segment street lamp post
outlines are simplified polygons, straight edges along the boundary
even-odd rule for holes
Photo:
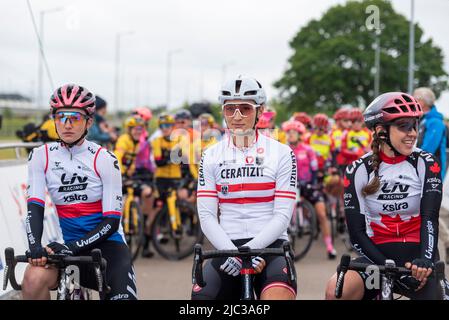
[[[413,89],[414,85],[414,78],[415,48],[414,44],[415,40],[414,15],[414,0],[411,0],[411,15],[409,29],[409,54],[408,75],[408,94],[412,94]]]
[[[377,97],[379,94],[380,88],[380,40],[381,30],[379,29],[377,30],[376,31],[376,38],[375,47],[376,45],[375,54],[375,67],[376,73],[375,71],[374,88],[374,97]]]
[[[182,49],[178,49],[174,50],[171,50],[167,52],[167,68],[166,73],[167,71],[166,78],[167,82],[166,83],[166,105],[167,111],[169,108],[170,101],[171,79],[171,60],[173,55],[182,51]]]
[[[39,34],[40,39],[38,59],[38,79],[37,100],[37,104],[39,107],[39,104],[43,103],[42,99],[43,77],[43,59],[44,59],[42,54],[44,45],[44,23],[45,15],[49,13],[53,13],[61,11],[65,8],[62,7],[58,7],[50,9],[41,11],[40,11]]]
[[[120,75],[120,56],[121,42],[121,38],[122,36],[134,34],[134,31],[130,31],[126,32],[116,33],[115,46],[115,70],[114,91],[114,108],[117,112],[119,108],[119,107]]]
[[[222,66],[222,85],[226,80],[226,76],[229,65],[230,66],[234,65],[235,63],[233,60],[232,62],[224,63]]]

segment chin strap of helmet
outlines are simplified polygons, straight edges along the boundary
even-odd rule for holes
[[[386,132],[381,131],[378,135],[380,140],[384,142],[391,148],[395,155],[396,156],[401,156],[402,154],[392,145],[390,137],[390,125],[385,125]]]

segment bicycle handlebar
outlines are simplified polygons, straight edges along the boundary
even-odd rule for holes
[[[404,267],[397,267],[393,260],[386,260],[384,265],[379,265],[372,263],[367,263],[353,262],[348,254],[343,254],[339,265],[337,268],[337,281],[335,290],[335,294],[336,298],[341,298],[344,282],[345,273],[349,270],[366,272],[369,267],[374,267],[378,270],[380,274],[393,274],[396,276],[409,275],[413,274],[411,270]],[[435,277],[442,287],[442,289],[439,293],[440,297],[444,297],[445,292],[444,288],[445,272],[445,264],[442,260],[435,263],[435,273],[433,273],[428,277]]]
[[[296,274],[294,271],[294,265],[291,256],[291,247],[289,241],[284,241],[282,248],[275,248],[253,249],[246,246],[239,247],[237,250],[213,250],[203,251],[201,244],[196,244],[194,248],[194,262],[192,270],[192,283],[203,287],[207,284],[204,282],[202,266],[203,261],[212,258],[229,257],[250,258],[254,256],[284,256],[286,261],[288,278],[290,282],[296,282]]]
[[[106,270],[107,262],[102,256],[101,249],[93,249],[90,256],[70,256],[59,254],[48,255],[47,260],[47,265],[53,265],[61,269],[63,269],[71,265],[83,265],[90,264],[94,265],[94,268],[97,282],[98,290],[101,293],[104,289],[104,284],[106,288],[106,292],[110,291],[110,287],[106,283],[102,273]],[[3,290],[6,290],[9,281],[14,290],[21,290],[21,285],[18,284],[15,275],[15,268],[18,263],[29,263],[29,258],[25,255],[14,256],[14,248],[9,247],[5,249],[5,263],[6,261],[3,283]]]

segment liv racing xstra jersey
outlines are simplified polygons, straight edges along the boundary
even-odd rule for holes
[[[252,248],[265,248],[278,239],[288,239],[287,230],[293,210],[296,198],[297,168],[295,155],[289,147],[261,134],[257,134],[255,143],[250,147],[242,149],[236,147],[228,135],[218,143],[210,147],[204,152],[200,163],[197,198],[197,204],[202,230],[214,247],[220,250],[237,248],[231,240],[247,239],[252,238],[246,245]],[[219,206],[220,216],[217,216]]]
[[[103,240],[110,240],[125,243],[122,228],[120,223],[122,207],[122,193],[120,168],[115,155],[95,143],[86,140],[80,145],[74,146],[70,149],[59,143],[50,143],[34,149],[29,157],[28,174],[28,213],[27,230],[30,247],[34,245],[40,245],[40,235],[41,231],[40,216],[43,211],[46,187],[56,208],[65,243],[71,242],[76,249],[86,249]]]
[[[414,243],[420,245],[420,258],[434,261],[437,254],[438,230],[438,219],[442,196],[442,190],[441,169],[434,156],[419,149],[415,149],[410,156],[399,156],[391,158],[382,153],[380,155],[379,177],[381,182],[379,190],[371,195],[363,196],[362,189],[374,176],[371,166],[372,160],[372,151],[347,166],[344,181],[345,191],[344,195],[345,211],[351,241],[355,249],[375,263],[383,264],[386,258],[377,246],[387,243]]]

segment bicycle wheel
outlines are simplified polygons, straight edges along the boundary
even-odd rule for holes
[[[133,200],[130,205],[129,231],[125,234],[125,238],[129,248],[133,262],[138,256],[143,243],[144,231],[144,220],[143,215],[140,209],[140,206],[138,202]]]
[[[177,200],[176,205],[181,215],[181,225],[176,233],[172,228],[168,211],[168,207],[165,205],[156,216],[151,227],[152,241],[155,249],[160,255],[169,260],[180,260],[188,256],[193,253],[193,249],[196,243],[202,243],[204,236],[201,229],[196,209],[193,205],[183,200]]]
[[[303,200],[297,204],[297,205],[288,229],[289,239],[290,243],[294,252],[294,257],[295,261],[299,261],[301,259],[306,255],[310,248],[314,239],[315,234],[317,229],[317,219],[315,210],[311,203],[306,200]]]

